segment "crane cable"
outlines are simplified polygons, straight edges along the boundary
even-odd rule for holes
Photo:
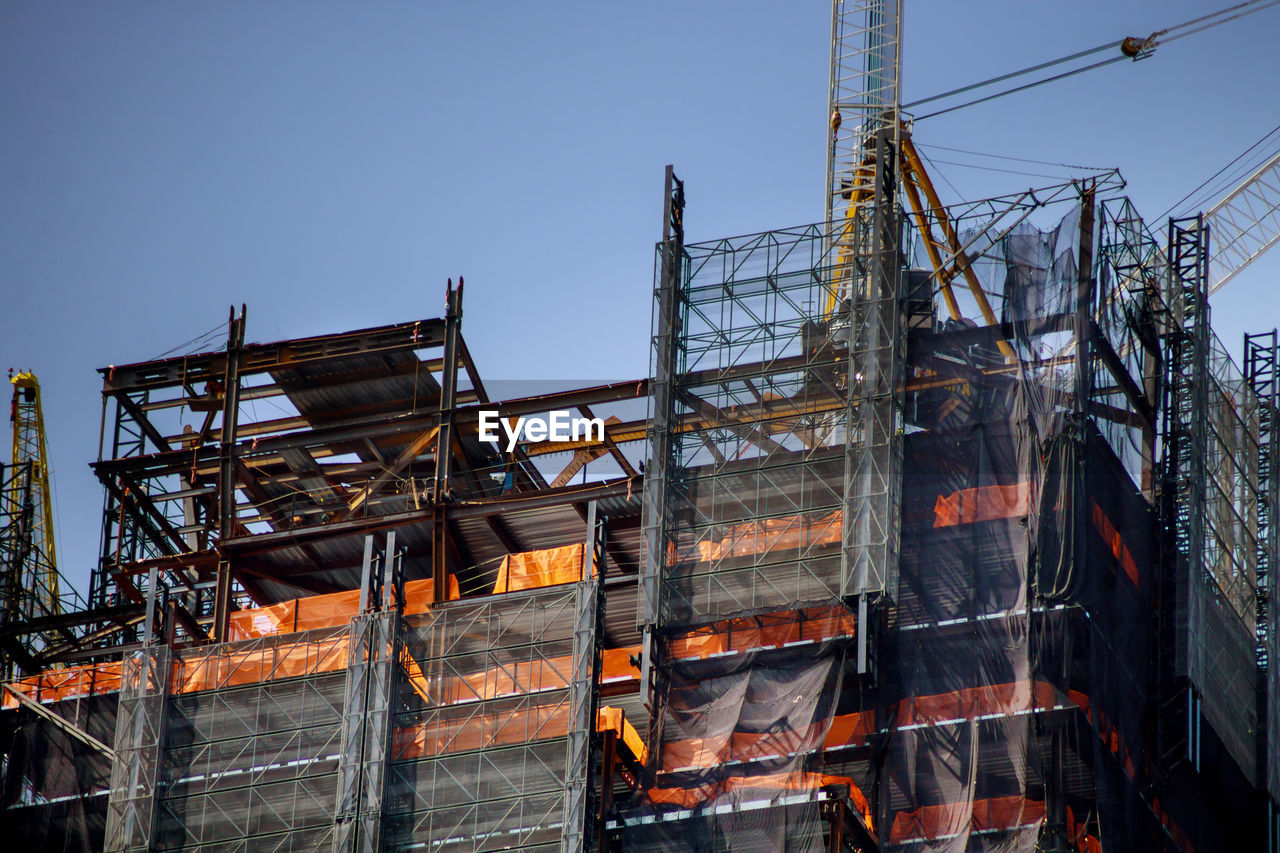
[[[1157,47],[1279,4],[1280,0],[1246,0],[1246,1],[1154,32],[1144,39],[1131,37],[1111,42],[966,86],[905,104],[902,108],[907,109],[954,96],[1119,47],[1123,52],[1119,55],[953,106],[932,112],[914,119],[919,121],[992,100],[1128,59],[1135,61],[1149,57]]]
[[[1161,213],[1154,221],[1159,221],[1170,215],[1187,207],[1193,207],[1188,202],[1199,195],[1207,194],[1212,197],[1218,194],[1217,192],[1207,193],[1200,192],[1265,143],[1280,131],[1280,125],[1278,125],[1232,160],[1223,166],[1216,172]],[[1247,173],[1258,167],[1252,165],[1242,171]],[[1274,154],[1268,149],[1264,160]],[[1234,178],[1230,181],[1224,183],[1234,183]]]

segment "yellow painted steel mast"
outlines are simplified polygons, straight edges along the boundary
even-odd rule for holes
[[[4,621],[25,620],[61,612],[47,448],[38,379],[32,372],[9,372],[13,393],[10,414],[12,429],[12,461],[9,471],[3,479],[5,527],[4,534]]]

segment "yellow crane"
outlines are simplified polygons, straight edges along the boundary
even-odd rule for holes
[[[12,397],[10,416],[12,428],[12,461],[0,476],[0,570],[0,624],[5,625],[59,613],[61,609],[55,548],[48,459],[39,383],[35,374],[26,371],[15,374],[10,370]]]
[[[830,132],[827,149],[827,220],[840,226],[835,240],[837,255],[832,284],[824,308],[824,317],[830,321],[842,301],[851,297],[858,286],[852,255],[864,250],[856,236],[867,211],[878,203],[877,192],[895,194],[896,186],[877,187],[876,136],[886,136],[891,142],[879,149],[897,160],[892,169],[909,203],[911,218],[921,237],[951,319],[961,320],[961,311],[952,289],[953,279],[963,277],[986,324],[995,326],[999,322],[915,147],[908,124],[902,119],[898,92],[901,57],[901,32],[902,0],[833,0],[829,102]],[[1006,340],[996,341],[1005,358],[1014,358],[1014,350]]]

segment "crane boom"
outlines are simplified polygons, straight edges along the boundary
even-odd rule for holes
[[[1209,294],[1214,293],[1280,240],[1280,152],[1277,152],[1252,174],[1205,213],[1204,221],[1210,233]]]

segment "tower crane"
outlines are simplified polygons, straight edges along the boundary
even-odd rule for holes
[[[911,138],[911,128],[901,109],[900,91],[902,0],[833,0],[829,89],[830,134],[827,151],[826,221],[842,224],[835,242],[837,261],[823,316],[830,320],[841,302],[851,297],[859,277],[864,288],[874,287],[870,278],[857,272],[852,262],[857,250],[875,252],[874,236],[869,244],[866,225],[877,206],[889,216],[900,191],[932,265],[936,286],[953,321],[962,318],[951,284],[962,278],[986,324],[998,322]],[[1211,295],[1280,240],[1280,155],[1279,151],[1202,215],[1202,223],[1210,235],[1208,289]],[[1277,5],[1277,0],[1248,0],[1157,31],[1144,38],[1129,37],[914,102],[909,107],[934,102],[1068,63],[1077,63],[1073,69],[933,112],[930,117],[1122,61],[1137,61],[1150,57],[1157,47]],[[1112,57],[1081,66],[1077,61],[1110,50]],[[997,341],[1002,354],[1011,358],[1014,352],[1006,341]]]
[[[12,399],[10,413],[12,428],[12,457],[9,466],[0,466],[0,628],[62,612],[57,572],[47,448],[38,379],[32,372],[15,373],[11,370]],[[12,669],[12,663],[6,654],[5,669]]]

